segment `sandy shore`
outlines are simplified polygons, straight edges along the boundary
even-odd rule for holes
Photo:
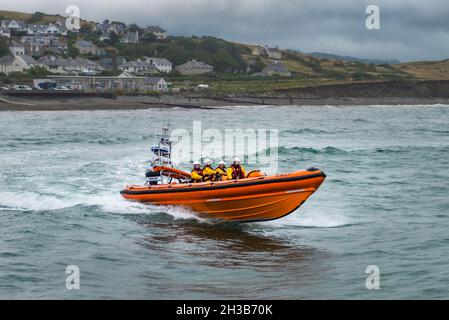
[[[126,110],[156,108],[175,108],[202,109],[219,108],[237,106],[255,106],[260,105],[283,106],[305,106],[314,105],[318,106],[331,105],[339,106],[346,105],[420,105],[449,104],[449,99],[439,98],[330,98],[308,99],[293,98],[241,97],[196,97],[166,96],[157,97],[141,95],[143,96],[117,96],[117,99],[94,98],[90,97],[86,98],[53,98],[49,99],[37,98],[32,99],[24,98],[0,97],[0,111],[34,111],[79,110]]]

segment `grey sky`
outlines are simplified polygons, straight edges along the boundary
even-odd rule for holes
[[[437,60],[449,58],[449,0],[377,0],[341,0],[172,0],[64,0],[60,1],[48,0],[0,0],[0,9],[30,12],[40,11],[63,14],[67,5],[74,4],[81,8],[81,17],[88,20],[101,21],[105,18],[143,25],[160,25],[175,35],[211,35],[230,40],[253,44],[266,44],[301,50],[306,52],[317,51],[369,58],[395,58],[402,61],[419,60]],[[370,4],[379,5],[381,12],[381,30],[366,30],[365,25],[365,7]]]

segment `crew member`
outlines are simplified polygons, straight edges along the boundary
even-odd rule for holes
[[[214,181],[216,172],[212,167],[212,160],[208,159],[206,159],[204,163],[203,170],[202,168],[203,174],[203,181]]]
[[[228,169],[227,171],[227,175],[229,180],[242,179],[244,179],[246,175],[245,174],[245,170],[243,166],[242,166],[239,158],[237,157],[235,157],[232,164],[231,165]]]
[[[198,182],[202,182],[204,176],[203,171],[201,168],[201,166],[200,162],[196,161],[193,164],[193,169],[191,172],[191,182],[197,183]]]
[[[227,170],[225,165],[226,165],[224,161],[220,161],[219,164],[219,166],[215,169],[216,175],[216,180],[219,181],[223,180],[227,180]]]

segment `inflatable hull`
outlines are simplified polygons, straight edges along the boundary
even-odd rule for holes
[[[227,181],[181,184],[171,184],[148,186],[129,186],[120,192],[125,199],[159,205],[180,206],[187,207],[204,217],[229,221],[252,222],[274,220],[285,216],[293,212],[305,202],[319,187],[323,182],[326,176],[320,169],[310,169],[291,173]]]

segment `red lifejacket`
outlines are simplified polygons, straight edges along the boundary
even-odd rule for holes
[[[245,177],[245,176],[242,170],[240,165],[235,166],[233,163],[231,166],[232,170],[233,168],[232,174],[232,178],[235,179],[244,179]]]

